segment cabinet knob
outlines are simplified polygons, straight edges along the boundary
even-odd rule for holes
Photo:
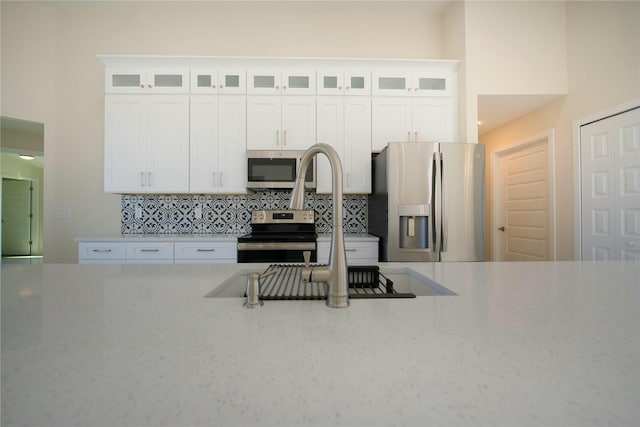
[[[214,84],[210,86],[213,88],[216,88],[216,85]]]
[[[407,88],[407,91],[411,91],[411,88]]]
[[[140,87],[143,88],[145,87],[144,84],[141,84]]]
[[[286,90],[287,88],[287,86],[283,86],[283,90]]]
[[[275,89],[279,89],[279,86],[275,86]]]
[[[342,90],[342,86],[338,86],[338,89],[341,90]]]
[[[147,85],[148,88],[152,88],[152,85],[150,84]]]
[[[224,85],[220,85],[219,88],[222,89],[224,88]]]
[[[417,91],[420,89],[416,87],[416,88],[413,90],[417,92]]]

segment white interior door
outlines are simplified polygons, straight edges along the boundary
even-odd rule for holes
[[[640,107],[636,109],[582,126],[580,132],[581,180],[581,239],[582,243],[581,254],[583,260],[640,260]]]
[[[11,255],[15,256],[24,255],[31,255],[31,186],[31,182],[26,180],[5,179],[2,180],[2,255]]]
[[[494,235],[494,259],[498,261],[543,261],[553,259],[552,228],[552,208],[549,151],[549,138],[543,139],[519,146],[498,154],[498,178],[496,188],[497,205]]]

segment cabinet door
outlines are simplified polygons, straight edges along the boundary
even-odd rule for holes
[[[281,124],[281,96],[247,96],[247,149],[266,150],[280,150],[282,145]]]
[[[146,85],[149,90],[149,93],[160,94],[167,94],[188,93],[189,89],[189,70],[186,68],[179,68],[165,69],[162,68],[158,69],[150,69],[147,73]]]
[[[272,70],[260,70],[260,69],[247,70],[247,94],[258,94],[273,95],[281,93],[281,78],[280,71]]]
[[[345,193],[371,193],[371,153],[372,149],[371,138],[371,99],[368,97],[357,97],[346,97],[344,103],[344,134],[343,163],[345,171],[344,181],[345,185],[344,189]]]
[[[146,135],[147,129],[146,124],[147,120],[146,113],[146,95],[105,95],[105,148],[104,191],[109,192],[137,192],[144,191],[146,184]]]
[[[316,93],[315,80],[315,70],[288,70],[282,73],[282,95],[313,95]]]
[[[189,95],[153,95],[148,97],[147,182],[147,192],[189,192]]]
[[[396,71],[391,71],[387,70],[374,73],[373,84],[373,94],[379,96],[408,96],[412,95],[411,90],[412,72],[400,70]]]
[[[293,150],[305,150],[316,142],[316,96],[282,96],[282,149]]]
[[[214,94],[218,93],[218,72],[214,69],[200,69],[196,68],[191,70],[190,83],[190,93],[209,94]]]
[[[367,70],[346,70],[344,76],[345,95],[364,95],[366,96],[371,95],[371,73]]]
[[[412,128],[412,103],[410,98],[385,97],[374,97],[372,101],[372,151],[380,151],[390,142],[406,142],[410,140]]]
[[[317,71],[317,80],[316,93],[319,95],[342,95],[344,92],[344,82],[343,71],[340,69],[321,69]]]
[[[449,97],[453,95],[452,77],[448,75],[420,72],[415,72],[412,78],[411,89],[414,95],[423,96],[440,96]]]
[[[455,138],[453,101],[449,98],[413,97],[412,120],[412,141],[423,142],[455,142]]]
[[[246,94],[246,73],[244,69],[221,69],[218,73],[218,85],[220,94]]]
[[[218,95],[193,95],[190,100],[190,192],[216,192],[218,179],[217,173],[218,157]]]
[[[142,68],[107,68],[105,71],[105,91],[112,94],[123,93],[135,94],[136,93],[145,93],[146,85],[146,71]]]
[[[218,184],[217,191],[221,193],[245,193],[247,177],[246,136],[246,95],[219,95],[218,104]]]
[[[317,142],[331,145],[338,153],[343,164],[343,169],[347,169],[344,163],[344,98],[343,96],[318,96],[317,101]],[[316,193],[330,193],[332,188],[332,177],[330,164],[326,156],[316,156]]]

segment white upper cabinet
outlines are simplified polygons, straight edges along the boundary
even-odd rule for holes
[[[314,96],[274,96],[256,95],[247,97],[247,148],[255,150],[304,150],[315,143],[316,129],[316,101]]]
[[[321,69],[317,70],[317,95],[371,95],[371,74],[370,70],[360,70],[354,69],[350,70],[336,69]]]
[[[161,69],[140,67],[142,68],[106,68],[106,85],[105,89],[106,93],[139,94],[147,93],[152,94],[168,94],[189,93],[189,68],[163,68]]]
[[[189,97],[185,95],[107,95],[105,101],[105,157],[104,186],[106,192],[127,193],[180,193],[189,191]]]
[[[251,69],[247,71],[247,94],[253,94],[276,95],[311,95],[315,94],[315,69],[287,70]]]
[[[405,97],[373,97],[372,106],[372,129],[373,133],[372,144],[373,151],[381,151],[390,142],[455,142],[456,136],[454,104],[452,98],[422,97],[409,98]]]
[[[388,70],[380,70],[373,73],[373,94],[377,96],[439,96],[448,97],[453,95],[452,78],[449,73],[422,71],[402,70],[393,71]]]
[[[191,93],[206,94],[242,94],[246,93],[246,73],[244,69],[227,69],[195,68],[191,70]]]
[[[343,188],[345,193],[371,193],[371,97],[343,96],[322,96],[317,98],[317,142],[331,145],[340,156],[343,168]],[[330,193],[332,188],[331,167],[325,156],[316,156],[317,170],[317,185],[316,192],[321,193]]]
[[[246,193],[246,97],[241,95],[193,95],[191,99],[190,124],[190,191],[200,193]]]
[[[371,152],[380,151],[391,141],[418,142],[457,142],[457,61],[395,60],[321,58],[277,58],[134,56],[99,56],[105,65],[105,191],[119,193],[246,193],[246,150],[305,150],[316,143],[328,143],[337,150],[343,163],[345,193],[369,193],[371,189]],[[331,188],[329,165],[323,155],[317,158],[317,192],[329,192]]]

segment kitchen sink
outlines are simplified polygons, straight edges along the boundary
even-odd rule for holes
[[[414,298],[418,296],[452,296],[457,294],[445,287],[412,269],[405,267],[380,269],[376,266],[351,266],[349,270],[349,295],[350,299],[371,298]],[[263,273],[264,277],[261,282],[261,300],[321,300],[326,299],[326,285],[322,283],[301,283],[298,269],[302,265],[293,265],[281,266],[273,265]],[[206,295],[207,298],[244,298],[248,274],[256,269],[245,269],[234,274]],[[273,274],[277,268],[283,268],[281,274]]]

